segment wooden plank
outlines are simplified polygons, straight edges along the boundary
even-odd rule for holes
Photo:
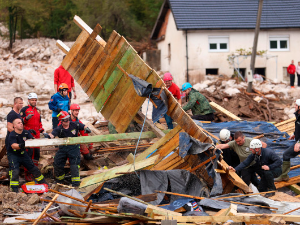
[[[84,44],[85,42],[89,37],[89,33],[85,32],[87,31],[82,31],[78,37],[77,38],[75,42],[68,53],[63,60],[61,65],[63,66],[65,70],[68,70],[74,59],[77,55],[79,51]]]
[[[163,170],[164,166],[167,166],[165,165],[169,163],[180,155],[178,155],[178,154],[174,152],[174,153],[165,159],[161,161],[152,167],[151,170]],[[171,164],[170,165],[166,167],[166,168],[170,166]]]
[[[158,161],[160,161],[166,156],[174,150],[179,146],[179,135],[182,130],[180,130],[177,134],[166,143],[160,148],[159,148],[157,152],[154,153],[154,155],[159,155]]]
[[[95,184],[95,183],[99,183],[122,175],[117,173],[127,172],[131,172],[134,171],[134,166],[131,164],[126,164],[128,165],[124,165],[116,169],[110,170],[110,171],[99,174],[93,175],[82,179],[81,181],[80,188]],[[154,156],[149,158],[138,162],[136,160],[135,165],[135,170],[138,170],[153,164],[156,160],[158,156]]]
[[[83,30],[90,34],[92,34],[93,30],[79,17],[76,14],[73,19],[74,22]],[[104,47],[105,47],[106,43],[98,34],[95,38],[96,38],[96,39],[99,43],[101,45]]]
[[[216,103],[215,102],[211,102],[208,104],[210,104],[212,108],[224,114],[228,117],[232,119],[232,120],[241,121],[242,119],[238,117],[229,111],[222,107]]]
[[[136,162],[139,161],[143,160],[150,154],[161,146],[163,145],[176,135],[181,129],[181,127],[179,126],[177,126],[173,129],[162,138],[160,139],[156,142],[154,144],[139,155],[136,158]]]
[[[179,213],[168,210],[152,205],[148,205],[145,211],[145,213],[153,213],[159,215],[163,215],[168,217],[173,216],[171,217],[176,216],[181,217],[182,215],[183,214]]]
[[[44,139],[38,139],[28,140],[25,142],[25,146],[28,147],[51,146],[54,145],[72,145],[77,144],[92,143],[105,142],[109,142],[119,140],[123,140],[138,139],[140,135],[140,132],[135,132],[131,133],[112,134],[104,135],[86,136],[76,137],[66,138]],[[141,139],[155,138],[156,136],[153,131],[142,132]],[[169,132],[169,130],[167,130],[163,132]]]
[[[90,86],[86,92],[88,96],[91,96],[98,84],[100,82],[104,75],[106,71],[110,66],[110,64],[116,56],[121,48],[125,42],[123,38],[122,40],[121,37],[119,34],[117,34],[114,39],[111,45],[112,46],[109,46],[103,50],[103,54],[100,56],[102,59],[100,63],[94,73],[92,78],[94,78],[92,83],[88,86]]]
[[[68,54],[68,53],[70,50],[71,49],[60,40],[57,40],[56,45],[56,46],[66,54]]]
[[[283,125],[288,123],[295,122],[296,118],[295,117],[290,119],[289,119],[279,123],[274,124],[277,128]]]
[[[99,86],[103,85],[104,88],[100,90],[100,91],[96,99],[95,98],[95,102],[97,105],[98,109],[102,108],[105,103],[115,88],[122,77],[123,76],[125,76],[121,70],[117,67],[115,67],[114,71],[109,75],[106,74],[103,78],[99,84]],[[134,53],[131,48],[130,50],[129,48],[126,52],[127,47],[124,51],[126,51],[119,63],[117,63],[126,69],[127,69],[134,58],[135,51]],[[106,75],[109,76],[106,81]]]
[[[182,160],[181,156],[180,159],[181,157],[180,161],[179,161],[167,168],[165,169],[168,170],[172,170],[179,166],[181,164],[185,162],[183,158]]]
[[[296,184],[294,184],[289,186],[288,186],[292,191],[299,195],[300,193],[300,186]]]
[[[288,181],[275,182],[276,189],[277,189],[288,186],[299,183],[300,181],[300,175],[298,176],[290,178]]]

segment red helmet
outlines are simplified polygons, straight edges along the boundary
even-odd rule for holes
[[[61,111],[57,116],[59,119],[60,120],[66,119],[70,117],[71,116],[67,113],[69,112],[63,111]]]
[[[76,110],[76,109],[80,110],[80,106],[77,104],[73,104],[70,106],[70,110]]]
[[[166,81],[172,81],[173,79],[172,75],[170,74],[172,73],[165,73],[163,77],[163,80]]]

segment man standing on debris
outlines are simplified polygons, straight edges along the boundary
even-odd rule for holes
[[[214,112],[215,112],[210,105],[207,99],[200,93],[194,89],[193,89],[191,84],[189,83],[184,83],[182,86],[182,90],[188,97],[188,103],[184,106],[182,107],[184,111],[191,109],[192,111],[193,116],[191,118],[196,120],[209,121],[213,121],[214,119]]]
[[[86,144],[80,144],[80,152],[83,156],[85,160],[92,160],[94,159],[90,152],[90,151],[93,147],[93,143],[91,143],[87,146]],[[72,104],[70,107],[71,114],[70,115],[70,121],[71,121],[83,124],[78,118],[79,113],[80,109],[80,106],[77,104]],[[88,134],[83,131],[85,130],[81,130],[80,132],[79,130],[78,136],[88,136]],[[60,121],[59,126],[61,123]]]
[[[296,68],[294,64],[294,60],[292,60],[290,65],[288,66],[287,71],[290,75],[290,84],[291,88],[295,88],[294,87],[295,76]]]
[[[52,121],[53,129],[55,129],[58,125],[59,121],[58,118],[58,114],[62,111],[68,111],[70,107],[70,101],[68,96],[68,85],[64,83],[61,83],[59,87],[59,91],[51,97],[51,99],[48,104],[50,110],[52,110]]]
[[[274,182],[274,177],[278,177],[281,173],[281,168],[282,162],[278,155],[274,151],[266,149],[267,148],[262,148],[262,144],[260,140],[254,138],[250,143],[250,149],[252,153],[248,156],[246,160],[245,160],[236,167],[234,168],[231,167],[230,169],[237,172],[241,171],[248,166],[248,172],[252,174],[252,173],[256,173],[260,176],[261,180],[258,186],[258,190],[261,192],[276,190]],[[275,193],[270,194],[270,196]]]
[[[174,83],[171,81],[173,81],[173,77],[172,77],[171,73],[165,73],[163,77],[164,82],[166,86],[168,89],[172,94],[178,101],[181,106],[181,95],[179,87]],[[169,129],[173,129],[173,121],[171,117],[166,114],[165,113],[164,117],[166,121],[168,128]]]
[[[295,123],[295,131],[293,135],[291,136],[290,136],[289,140],[295,140],[295,144],[294,144],[287,149],[283,154],[282,174],[277,178],[275,180],[276,182],[283,181],[288,181],[289,179],[288,172],[289,174],[291,164],[290,159],[296,157],[299,153],[300,155],[300,99],[297,99],[295,102],[295,114],[296,118]]]
[[[226,144],[222,144],[216,145],[216,148],[223,149],[229,148],[234,150],[237,154],[241,163],[247,159],[247,158],[251,153],[249,146],[250,146],[250,142],[254,139],[245,137],[243,133],[241,131],[237,131],[234,135],[234,140],[229,142]],[[249,186],[251,180],[254,185],[258,185],[257,179],[253,179],[251,175],[252,174],[247,171],[247,168],[241,170],[241,176],[245,183]],[[264,149],[265,148],[267,147],[267,143],[261,142]],[[250,165],[251,165],[255,164],[254,163],[253,161]],[[231,165],[229,168],[232,169]]]
[[[68,86],[68,97],[70,98],[70,102],[71,102],[72,96],[72,89],[73,91],[74,99],[76,99],[76,95],[74,79],[67,70],[64,69],[62,65],[61,65],[55,70],[54,75],[54,88],[55,92],[57,92],[59,91],[58,87],[63,83],[67,84]],[[65,54],[63,57],[64,60],[65,56]]]
[[[28,139],[33,139],[33,137],[29,131],[23,129],[23,123],[22,119],[18,118],[13,121],[14,131],[11,132],[9,136],[8,141],[7,155],[9,163],[10,186],[13,192],[19,192],[19,175],[20,169],[18,168],[22,165],[34,176],[35,180],[39,183],[47,183],[44,178],[39,169],[34,165],[25,148],[25,141]]]
[[[19,114],[21,109],[22,109],[23,105],[23,99],[20,97],[15,97],[14,100],[14,105],[12,109],[7,116],[7,137],[6,135],[5,141],[6,149],[8,149],[8,142],[7,142],[10,132],[14,131],[13,122],[16,118],[20,118],[21,120],[21,115]]]
[[[80,153],[79,144],[74,145],[59,145],[59,149],[55,155],[54,160],[54,174],[55,178],[58,182],[62,182],[65,177],[64,167],[67,159],[69,158],[71,175],[72,185],[74,187],[79,187],[80,183],[79,166],[80,168]],[[88,127],[83,124],[78,122],[74,122],[69,119],[70,115],[65,111],[61,111],[58,115],[61,122],[61,125],[60,125],[51,132],[53,133],[47,134],[45,132],[44,136],[47,138],[53,138],[57,136],[60,138],[74,137],[78,137],[78,132],[83,130],[87,133],[91,133],[91,131]]]
[[[42,125],[41,118],[41,112],[36,106],[37,102],[37,98],[38,98],[36,93],[30,93],[28,96],[28,106],[23,107],[21,110],[20,114],[23,119],[24,123],[24,129],[30,131],[34,138],[40,138],[40,133],[43,133],[44,130]],[[32,160],[35,166],[38,166],[38,164],[40,156],[40,149],[38,146],[37,148],[33,148],[32,151],[28,152],[29,157],[33,159]],[[32,181],[32,177],[28,172],[28,171],[24,169],[25,173],[25,180],[28,181]]]
[[[233,151],[229,148],[224,148],[226,149],[222,149],[223,153],[223,158],[225,162],[229,165],[233,167],[236,167],[239,163],[239,158],[235,151]],[[225,144],[233,140],[234,139],[234,135],[227,129],[222,129],[219,134],[221,144]]]

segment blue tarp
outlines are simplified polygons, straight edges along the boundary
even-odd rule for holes
[[[282,159],[283,153],[290,146],[295,144],[295,141],[288,140],[289,136],[286,132],[280,132],[273,124],[262,121],[251,122],[247,121],[229,121],[231,122],[215,123],[209,123],[211,124],[206,123],[202,124],[204,129],[218,137],[219,137],[219,133],[221,129],[227,129],[234,133],[238,131],[242,131],[246,137],[254,137],[264,133],[264,137],[259,139],[262,141],[267,143],[267,148],[275,151],[278,156]],[[300,169],[295,169],[297,170],[292,170],[289,174],[290,178],[295,176],[300,175]],[[300,157],[296,156],[298,157],[291,159],[292,166],[300,164]],[[218,142],[214,138],[215,143]]]

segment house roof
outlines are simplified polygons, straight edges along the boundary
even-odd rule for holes
[[[161,11],[157,21],[161,21],[163,18],[167,8],[171,8],[175,21],[178,30],[196,30],[200,29],[204,30],[213,29],[255,29],[259,0],[165,0]],[[300,0],[264,0],[260,29],[300,28]],[[152,39],[156,39],[155,35],[158,34],[160,27],[159,28],[160,23],[157,22],[152,32],[151,37]]]

